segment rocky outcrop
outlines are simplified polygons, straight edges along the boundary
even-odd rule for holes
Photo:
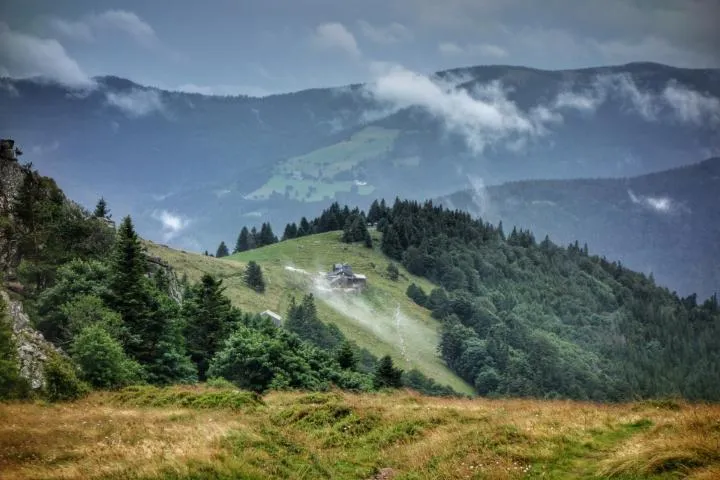
[[[8,312],[11,318],[14,339],[17,347],[20,371],[20,375],[27,380],[32,390],[39,391],[44,389],[46,385],[44,366],[53,352],[63,356],[63,352],[45,339],[42,334],[33,328],[27,315],[23,310],[22,302],[11,300],[7,293],[3,291],[0,293],[8,307]]]
[[[11,271],[17,262],[17,252],[12,240],[10,225],[10,211],[16,194],[22,184],[25,173],[22,166],[17,162],[16,155],[16,150],[12,141],[4,139],[0,141],[0,273],[5,274]]]

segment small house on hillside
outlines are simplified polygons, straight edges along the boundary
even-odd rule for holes
[[[350,265],[346,263],[342,264],[338,263],[333,265],[333,269],[332,272],[327,273],[326,278],[332,288],[346,289],[361,290],[365,288],[367,284],[367,279],[366,275],[354,273]]]
[[[270,319],[276,327],[280,327],[282,324],[282,317],[278,314],[270,310],[266,310],[261,313],[261,316],[265,317]]]

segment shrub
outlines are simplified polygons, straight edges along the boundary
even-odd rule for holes
[[[62,401],[73,400],[82,397],[90,391],[89,386],[78,378],[73,364],[68,360],[53,351],[49,356],[44,368],[46,383],[45,393],[49,401]]]
[[[142,367],[136,362],[127,357],[120,343],[115,339],[99,324],[86,326],[74,340],[71,349],[72,357],[81,369],[81,378],[98,388],[117,388],[141,381],[142,377]]]

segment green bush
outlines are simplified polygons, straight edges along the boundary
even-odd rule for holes
[[[83,328],[75,338],[71,347],[72,357],[81,369],[81,378],[97,388],[117,388],[142,381],[142,367],[136,362],[127,357],[120,343],[114,338],[99,323]]]
[[[74,365],[68,360],[53,352],[49,356],[44,369],[46,380],[45,393],[49,401],[65,401],[77,399],[85,395],[90,391],[90,387],[84,382],[79,379],[76,373]]]

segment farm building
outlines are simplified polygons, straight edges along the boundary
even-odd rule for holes
[[[270,310],[265,310],[267,311],[263,311],[260,315],[264,317],[270,318],[270,319],[276,327],[280,327],[282,324],[282,317],[278,314]]]
[[[367,278],[365,275],[354,273],[350,265],[346,263],[344,264],[337,263],[333,265],[333,271],[326,274],[326,278],[332,288],[345,289],[361,290],[365,288],[367,284]]]

